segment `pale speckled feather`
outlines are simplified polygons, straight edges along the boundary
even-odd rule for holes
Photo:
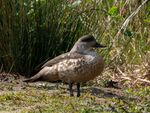
[[[100,57],[100,56],[95,53],[97,52],[91,52],[87,51],[89,52],[83,54],[84,57],[76,59],[64,60],[64,61],[59,63],[58,66],[58,70],[59,76],[62,81],[69,82],[74,82],[76,83],[81,82],[85,82],[93,79],[97,76],[100,75],[103,70],[104,66],[104,63],[102,57]]]
[[[72,53],[66,52],[68,53],[65,53],[56,57],[55,58],[48,61],[42,66],[42,68],[46,66],[48,66],[48,67],[58,63],[61,61],[65,60],[66,59],[74,59],[82,57],[82,55],[78,53]]]
[[[58,55],[60,56],[53,58],[55,59],[50,60],[44,64],[41,68],[41,69],[37,74],[32,77],[23,81],[27,82],[31,82],[39,80],[42,81],[56,81],[60,80],[58,75],[58,71],[57,67],[60,62],[64,62],[65,60],[74,59],[78,59],[83,57],[84,55],[77,53],[73,53],[67,52],[69,53],[65,53],[61,55]]]

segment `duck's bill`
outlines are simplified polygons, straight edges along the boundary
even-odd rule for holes
[[[96,43],[94,47],[95,48],[103,48],[108,47],[103,45],[102,45],[98,43]]]

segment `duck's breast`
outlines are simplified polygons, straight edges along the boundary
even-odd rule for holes
[[[104,63],[102,57],[99,56],[95,54],[90,54],[88,55],[84,55],[84,57],[76,59],[68,59],[67,61],[67,59],[59,63],[58,70],[59,75],[60,79],[66,82],[83,82],[88,81],[95,78],[96,76],[100,75],[103,70],[104,66]]]
[[[104,63],[102,57],[98,56],[93,56],[95,57],[92,56],[88,56],[92,58],[87,58],[84,65],[81,67],[83,67],[81,73],[79,72],[76,77],[75,82],[85,82],[93,79],[97,76],[101,74],[104,68]]]

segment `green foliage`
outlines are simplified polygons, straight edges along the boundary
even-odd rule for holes
[[[130,30],[126,31],[118,37],[115,37],[122,24],[125,20],[137,7],[138,2],[132,2],[127,4],[122,0],[116,2],[112,0],[107,1],[96,1],[88,0],[82,1],[78,0],[73,2],[70,2],[66,0],[32,0],[20,1],[5,0],[1,3],[0,12],[0,71],[8,71],[17,72],[25,74],[29,74],[38,64],[48,59],[48,57],[52,58],[62,53],[69,51],[72,46],[77,39],[81,36],[87,34],[92,34],[102,43],[108,46],[107,50],[100,51],[105,58],[107,64],[112,63],[118,64],[139,63],[143,60],[142,55],[146,59],[145,53],[150,50],[149,43],[149,37],[150,35],[148,22],[149,24],[149,5],[145,5],[145,7],[141,11],[130,23],[128,27]],[[137,5],[131,5],[136,3]],[[133,37],[131,38],[125,38],[127,37]]]
[[[119,14],[119,10],[118,7],[114,6],[113,7],[109,9],[108,14],[111,16],[117,16]]]
[[[132,36],[132,32],[128,29],[126,29],[124,33],[125,36],[130,37]]]
[[[67,51],[72,47],[72,44],[80,35],[81,37],[80,33],[76,33],[80,29],[82,29],[82,24],[78,16],[77,18],[78,12],[72,13],[73,10],[67,8],[67,7],[64,6],[67,5],[63,0],[51,1],[32,1],[28,0],[30,1],[22,1],[14,3],[11,1],[5,1],[1,10],[3,11],[2,19],[1,20],[3,25],[1,27],[1,54],[0,61],[2,64],[5,70],[9,71],[11,66],[13,70],[22,73],[28,73],[37,65],[48,58],[50,56],[51,58],[57,55]],[[11,6],[6,5],[9,4],[14,5],[12,10],[9,10]],[[4,13],[8,11],[8,14]],[[8,19],[8,23],[6,20],[4,19]]]

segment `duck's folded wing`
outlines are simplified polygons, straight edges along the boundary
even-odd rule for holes
[[[54,75],[50,74],[49,74],[45,76],[45,71],[47,70],[48,71],[48,68],[51,69],[49,68],[56,64],[64,60],[69,59],[67,60],[72,59],[77,59],[83,57],[83,55],[78,53],[66,53],[61,55],[60,55],[51,60],[47,61],[44,65],[39,68],[36,69],[37,73],[36,74],[32,73],[33,74],[35,74],[30,78],[23,81],[28,82],[32,81],[31,82],[38,80],[40,78],[45,78],[43,79],[49,78],[53,78],[51,79],[55,78],[55,80],[59,80],[60,79],[56,77],[59,75],[55,74],[52,74]],[[51,73],[51,71],[49,72],[50,73]]]
[[[56,64],[64,60],[69,59],[75,59],[83,57],[83,55],[78,53],[65,53],[63,54],[58,56],[53,59],[50,60],[45,63],[42,67],[42,68],[46,66],[48,66],[48,67]]]
[[[30,74],[30,76],[34,76],[36,74],[42,69],[46,66],[50,67],[51,66],[57,63],[61,60],[65,58],[66,56],[67,58],[68,53],[64,53],[64,54],[58,56],[53,59],[48,60],[50,59],[49,58],[35,67],[35,68]]]

